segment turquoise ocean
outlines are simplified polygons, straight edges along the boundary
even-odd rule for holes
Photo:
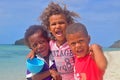
[[[0,45],[0,80],[27,80],[25,79],[26,69],[26,55],[29,53],[30,49],[28,47],[19,45]]]
[[[25,79],[26,69],[26,56],[29,52],[30,50],[27,46],[17,45],[0,45],[0,80],[27,80]],[[113,51],[120,50],[120,48],[105,48],[102,50],[107,51]]]

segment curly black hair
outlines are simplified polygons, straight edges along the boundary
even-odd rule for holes
[[[50,16],[58,14],[63,14],[65,17],[68,24],[70,24],[74,22],[74,18],[79,18],[79,15],[77,13],[73,12],[72,12],[68,10],[67,9],[65,5],[64,6],[63,8],[58,4],[54,2],[52,2],[49,4],[48,5],[43,12],[40,17],[40,18],[42,25],[44,25],[48,30],[49,28],[49,24],[50,26],[49,21]]]
[[[41,32],[42,36],[49,41],[49,37],[48,32],[44,26],[40,25],[31,25],[26,31],[24,37],[24,41],[26,45],[30,48],[30,45],[29,40],[28,40],[30,36],[36,33],[37,33]]]

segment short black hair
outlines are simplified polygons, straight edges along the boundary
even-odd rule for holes
[[[88,32],[85,26],[86,25],[84,25],[81,23],[72,23],[74,24],[70,24],[66,29],[66,35],[71,34],[78,32],[81,32],[86,33],[84,34],[88,36]]]
[[[31,25],[26,31],[24,37],[25,44],[29,47],[30,47],[29,40],[28,40],[30,36],[36,33],[41,32],[42,36],[49,41],[49,38],[48,33],[45,27],[41,25]]]

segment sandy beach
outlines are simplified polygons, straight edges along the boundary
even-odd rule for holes
[[[106,51],[104,52],[106,57],[108,61],[108,66],[105,73],[104,78],[104,80],[120,80],[120,51]]]

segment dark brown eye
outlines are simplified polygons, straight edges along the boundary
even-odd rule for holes
[[[73,46],[77,43],[74,42],[72,42],[71,45]]]
[[[34,48],[38,47],[37,46],[37,43],[36,43],[31,46]]]
[[[44,44],[45,42],[46,41],[42,40],[38,42],[40,44]]]
[[[66,23],[62,21],[60,22],[58,23],[60,24],[64,24]]]
[[[80,40],[78,41],[79,43],[84,42],[84,40]]]
[[[51,26],[57,25],[56,24],[56,23],[52,23]]]

